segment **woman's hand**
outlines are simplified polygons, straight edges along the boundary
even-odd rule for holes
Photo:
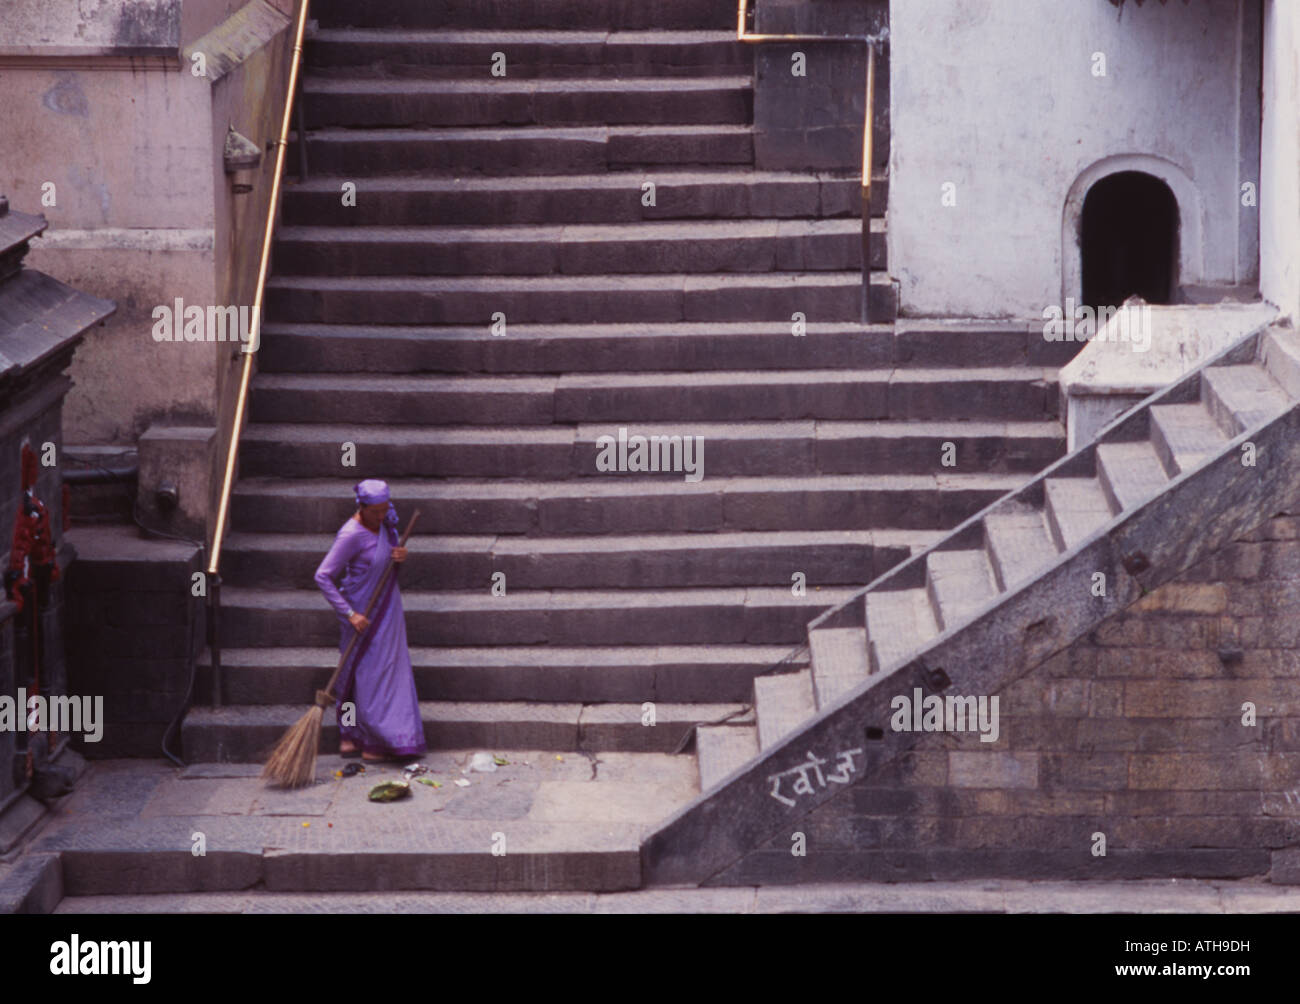
[[[363,613],[355,612],[350,616],[349,621],[358,633],[365,631],[370,626],[370,622]]]
[[[392,547],[391,554],[393,562],[400,563],[407,559],[407,547]]]

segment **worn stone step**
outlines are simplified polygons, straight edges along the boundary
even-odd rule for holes
[[[984,518],[985,543],[990,563],[998,589],[1006,591],[1034,578],[1056,560],[1059,552],[1053,540],[1043,511],[1028,508],[1018,512],[998,512],[990,514]]]
[[[1292,399],[1300,399],[1300,338],[1294,328],[1285,328],[1274,325],[1262,337],[1260,349],[1260,357],[1269,374]]]
[[[419,646],[550,645],[592,645],[799,644],[808,621],[850,594],[851,587],[823,587],[795,597],[789,587],[757,587],[590,590],[508,590],[507,595],[492,595],[489,588],[472,591],[404,591],[402,598],[408,643]],[[226,647],[304,647],[338,645],[340,632],[338,616],[324,602],[317,589],[255,589],[235,587],[222,590],[221,646]]]
[[[1074,342],[1048,342],[1043,337],[1041,322],[948,318],[899,318],[895,325],[897,344],[895,359],[900,364],[935,367],[1033,365],[1056,369],[1074,357],[1084,343]]]
[[[1099,443],[1096,449],[1098,480],[1114,512],[1132,509],[1156,495],[1169,480],[1154,446],[1148,439],[1142,441]]]
[[[736,39],[734,30],[701,30],[610,32],[603,30],[432,30],[384,28],[340,29],[320,28],[309,36],[305,58],[310,74],[346,73],[352,75],[490,78],[496,52],[504,53],[506,77],[513,79],[638,76],[692,76],[723,72],[752,73],[753,53]]]
[[[752,129],[746,124],[584,127],[498,127],[365,129],[324,128],[306,133],[308,160],[312,171],[361,177],[414,172],[437,172],[478,175],[540,175],[682,165],[753,165]],[[289,151],[290,163],[295,162],[298,139],[296,135]]]
[[[925,588],[897,590],[877,590],[867,593],[865,600],[866,628],[870,643],[870,667],[872,673],[878,673],[906,658],[940,633],[933,606]]]
[[[496,701],[595,703],[640,703],[648,700],[684,703],[750,702],[754,677],[769,670],[790,656],[789,645],[712,644],[683,646],[571,646],[411,647],[410,654],[418,696],[423,700],[467,702],[489,698]],[[325,687],[339,659],[338,646],[324,647],[224,648],[220,654],[225,703],[236,705],[311,703],[316,691]],[[195,694],[206,702],[212,693],[211,651],[205,649],[198,662]]]
[[[866,628],[819,628],[808,632],[812,668],[814,692],[818,710],[823,709],[864,682],[871,673]]]
[[[687,78],[668,77],[546,80],[507,78],[472,80],[458,79],[306,77],[303,83],[303,110],[307,129],[337,128],[505,126],[514,125],[747,124],[752,118],[753,88],[752,76],[702,76]]]
[[[1055,544],[1062,551],[1072,549],[1110,521],[1114,512],[1097,478],[1048,478],[1044,480],[1048,526]]]
[[[813,717],[816,712],[811,670],[804,669],[796,672],[763,676],[754,679],[754,705],[760,749],[768,749]]]
[[[265,373],[253,378],[249,419],[261,423],[355,423],[359,425],[469,425],[514,426],[578,423],[789,421],[799,419],[856,420],[916,418],[924,401],[934,400],[934,407],[925,410],[928,421],[997,418],[1019,400],[1027,418],[1045,401],[1038,379],[1010,367],[1002,371],[942,371],[942,382],[929,370],[806,370],[711,371],[696,373],[584,373],[560,375],[481,376]],[[935,444],[934,454],[941,459],[943,442],[957,443],[952,437]],[[974,469],[973,449],[964,460]],[[940,384],[947,389],[942,397],[933,393]]]
[[[1151,407],[1151,441],[1166,474],[1172,478],[1195,468],[1214,454],[1227,442],[1222,430],[1204,406],[1198,403],[1155,405]]]
[[[307,182],[287,186],[282,193],[282,219],[287,226],[359,227],[425,225],[481,225],[624,223],[657,220],[773,219],[862,217],[860,178],[845,173],[760,171],[745,167],[680,169],[658,168],[645,174],[619,173],[459,177],[424,175],[354,177],[321,175],[315,164]],[[873,180],[872,201],[882,214],[889,180],[883,175]],[[356,186],[356,205],[343,205],[342,186],[350,182]],[[644,205],[646,182],[654,182],[654,205]]]
[[[539,534],[544,536],[769,530],[942,529],[952,527],[1026,481],[1025,474],[894,475],[742,478],[709,478],[699,482],[645,481],[612,478],[554,482],[528,482],[394,479],[389,482],[400,514],[418,506],[427,524],[446,534]],[[356,509],[347,483],[334,479],[247,478],[239,481],[232,492],[232,528],[257,532],[335,532]]]
[[[1227,437],[1234,438],[1247,430],[1272,419],[1291,406],[1291,399],[1264,367],[1253,364],[1209,367],[1202,372],[1202,400]]]
[[[420,710],[426,741],[430,750],[469,749],[522,749],[568,751],[572,750],[673,753],[692,726],[743,711],[745,704],[691,704],[655,703],[654,726],[645,724],[642,704],[420,701]],[[308,708],[302,704],[281,705],[236,705],[191,708],[182,727],[181,743],[187,762],[263,762],[279,738]],[[327,710],[321,732],[320,752],[336,752],[339,739],[335,713]]]
[[[462,326],[369,325],[272,322],[266,325],[259,353],[259,372],[494,373],[498,374],[844,368],[891,368],[934,371],[941,341],[921,359],[921,333],[905,347],[887,324],[869,325],[853,322],[807,323],[802,337],[796,336],[789,320],[740,321],[568,324],[509,324],[496,336],[490,323]],[[973,371],[1016,372],[1032,376],[1033,371],[1011,357],[1000,370],[969,352],[936,369],[944,375],[929,382],[964,379]]]
[[[801,573],[808,588],[830,585],[858,585],[871,580],[939,536],[941,531],[804,531],[581,537],[413,535],[401,573],[404,588],[443,590],[489,589],[497,572],[505,576],[506,589],[626,588],[631,583],[643,588],[730,586],[790,586],[795,573]],[[233,532],[223,548],[222,579],[226,585],[260,588],[311,588],[315,570],[333,542],[332,534]]]
[[[478,812],[479,818],[428,818],[430,801],[414,798],[387,805],[383,821],[372,814],[362,823],[351,805],[337,816],[302,819],[302,812],[278,816],[199,815],[101,820],[43,835],[41,847],[60,855],[66,897],[238,891],[252,888],[318,895],[325,892],[385,890],[390,898],[396,889],[488,891],[630,890],[640,887],[639,837],[645,823],[503,820]],[[201,858],[175,848],[191,846],[198,831],[210,842]],[[508,833],[507,855],[493,854],[494,833]]]
[[[609,31],[641,30],[718,29],[734,28],[737,6],[730,0],[666,0],[650,5],[634,0],[527,0],[443,0],[437,4],[421,0],[370,0],[360,5],[350,0],[314,0],[312,16],[324,28],[398,28],[405,29],[462,28],[514,30],[529,29],[597,29]]]
[[[739,220],[578,225],[528,225],[467,228],[398,226],[388,227],[283,227],[277,232],[273,266],[277,275],[590,275],[705,272],[842,271],[862,266],[862,221],[857,217],[823,220]],[[871,220],[871,266],[883,268],[885,251],[883,220]]]
[[[861,320],[864,291],[860,271],[840,272],[791,272],[760,274],[666,274],[601,276],[327,277],[273,276],[267,285],[267,320],[349,324],[494,324],[494,320],[510,323],[658,323],[684,321],[787,321],[796,311],[815,323]]]
[[[927,588],[935,613],[936,622],[941,631],[951,630],[970,619],[993,600],[996,594],[996,588],[986,552],[981,548],[966,550],[930,551],[927,557]]]
[[[598,464],[624,428],[626,437],[703,437],[709,476],[761,476],[765,474],[941,474],[954,470],[943,465],[945,442],[957,445],[958,470],[974,473],[1036,472],[1061,456],[1065,445],[1060,423],[840,421],[807,419],[798,421],[714,422],[505,426],[334,425],[314,423],[250,423],[241,438],[240,469],[244,476],[329,477],[338,471],[343,443],[355,445],[358,477],[532,477],[546,480],[614,476],[681,480],[681,471],[609,472]]]
[[[696,748],[701,792],[710,789],[731,773],[759,754],[758,730],[755,726],[721,725],[717,726],[700,726],[696,733]]]

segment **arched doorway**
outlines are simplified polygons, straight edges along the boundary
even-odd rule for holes
[[[1079,243],[1081,259],[1082,303],[1097,308],[1119,306],[1129,295],[1139,295],[1149,303],[1166,304],[1173,302],[1179,282],[1180,220],[1177,200],[1167,184],[1161,179],[1141,171],[1121,171],[1104,176],[1090,187],[1084,200],[1079,226]]]

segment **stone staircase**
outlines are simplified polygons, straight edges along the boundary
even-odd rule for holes
[[[337,661],[337,626],[311,575],[351,508],[350,485],[367,476],[389,480],[400,514],[424,513],[400,581],[429,748],[634,756],[638,778],[654,774],[702,722],[753,722],[753,681],[775,665],[807,666],[806,624],[1063,453],[1054,374],[1063,357],[1019,323],[892,323],[892,289],[884,274],[886,177],[877,177],[865,243],[859,176],[765,170],[753,163],[751,52],[733,37],[734,3],[590,3],[315,3],[303,84],[310,179],[286,188],[222,574],[223,707],[193,707],[182,729],[186,761],[244,773],[308,706]],[[522,873],[486,863],[474,879],[452,865],[432,878],[420,853],[382,880],[388,888],[625,888],[635,881],[637,827],[611,834],[580,819],[538,830]],[[628,434],[703,436],[705,474],[599,472],[598,438]],[[149,840],[129,828],[65,837],[87,870]],[[326,877],[273,877],[265,861],[202,888],[333,888]],[[241,856],[306,838],[291,828],[240,836]],[[561,868],[564,832],[593,866]],[[203,662],[195,693],[211,694],[211,666]],[[477,829],[470,849],[465,860],[488,860]],[[506,77],[489,74],[496,51],[506,52]],[[321,749],[333,750],[338,736],[328,715]],[[658,804],[655,821],[694,792]],[[343,444],[355,446],[356,466],[342,466]],[[645,702],[655,702],[655,727],[643,725]],[[942,462],[945,442],[956,447],[956,466]]]
[[[1090,629],[1295,499],[1300,443],[1300,339],[1291,327],[1260,329],[1109,425],[1094,442],[1065,457],[809,625],[810,667],[755,678],[753,696],[756,721],[699,728],[698,763],[703,794],[648,838],[642,853],[647,883],[726,883],[718,876],[745,854],[846,789],[851,779],[781,794],[782,777],[817,756],[848,750],[857,776],[879,769],[909,749],[917,734],[889,729],[892,697],[914,691],[993,695]],[[1094,590],[1096,574],[1104,575],[1105,594]]]

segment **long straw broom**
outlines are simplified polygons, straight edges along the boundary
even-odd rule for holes
[[[363,632],[356,632],[346,648],[325,689],[316,692],[314,705],[287,731],[272,751],[261,775],[269,784],[282,787],[295,788],[306,786],[314,780],[324,709],[338,700],[333,691],[341,672]],[[395,569],[397,563],[390,557],[379,583],[371,596],[363,613],[367,620]],[[420,513],[417,509],[412,515],[398,546],[405,546]]]

